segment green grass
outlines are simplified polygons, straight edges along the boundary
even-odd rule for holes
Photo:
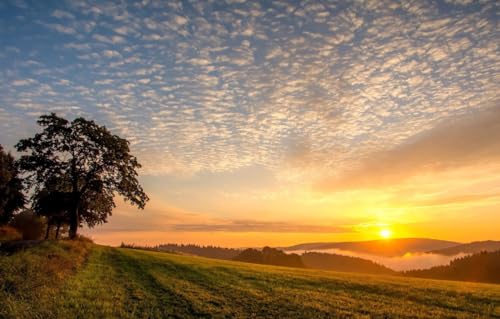
[[[20,295],[10,298],[8,310],[4,301],[0,300],[0,316],[22,318],[337,318],[391,318],[395,317],[414,318],[500,318],[500,285],[493,285],[417,279],[386,276],[377,276],[337,273],[248,264],[146,251],[105,247],[93,245],[86,261],[76,272],[63,275],[59,283],[48,284],[43,294],[38,294],[38,300],[30,308],[25,306],[31,300]],[[19,258],[15,255],[0,258]]]

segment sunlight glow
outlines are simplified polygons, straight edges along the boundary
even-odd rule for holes
[[[382,229],[379,234],[382,238],[387,239],[391,237],[392,235],[392,231],[388,229]]]

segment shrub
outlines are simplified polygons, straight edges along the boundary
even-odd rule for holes
[[[25,210],[15,216],[9,224],[18,231],[22,236],[22,240],[33,240],[42,239],[46,228],[46,223],[44,219],[35,215],[31,210]]]
[[[12,227],[8,226],[0,226],[0,242],[3,241],[7,241],[18,240],[22,238],[22,234],[19,231]]]

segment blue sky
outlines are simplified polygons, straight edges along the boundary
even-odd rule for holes
[[[223,0],[217,1],[2,1],[0,9],[0,141],[8,150],[20,138],[33,134],[37,116],[50,111],[69,117],[82,116],[95,120],[131,141],[132,149],[143,165],[142,179],[154,197],[178,208],[202,213],[210,220],[223,218],[226,224],[249,217],[302,220],[311,214],[309,205],[292,216],[266,207],[269,197],[277,196],[276,202],[301,194],[316,198],[327,189],[345,187],[335,182],[348,172],[367,166],[366,159],[412,142],[437,126],[469,116],[482,117],[483,111],[498,106],[500,59],[499,3],[495,1],[266,1]],[[328,221],[346,223],[365,218],[352,212],[336,214]],[[219,206],[221,195],[250,204]],[[430,156],[414,167],[428,167]],[[327,217],[325,212],[312,223],[323,223]],[[338,201],[326,199],[338,211]],[[246,207],[261,207],[250,212]],[[436,161],[450,162],[448,157]]]

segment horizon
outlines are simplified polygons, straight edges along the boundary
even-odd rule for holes
[[[228,247],[282,247],[300,243],[355,241],[404,238],[436,238],[464,243],[500,239],[500,138],[500,33],[497,1],[421,1],[401,4],[397,1],[337,2],[309,1],[185,1],[171,2],[106,2],[80,1],[48,4],[34,1],[8,1],[0,3],[0,76],[0,144],[15,156],[14,144],[40,130],[35,123],[39,115],[54,112],[70,120],[81,116],[107,127],[112,133],[129,140],[131,152],[142,165],[138,179],[151,200],[142,212],[118,199],[109,223],[81,231],[98,243],[117,246],[122,242],[143,245],[166,243],[190,243]]]
[[[391,244],[389,243],[401,240],[426,240],[444,242],[460,245],[464,245],[476,243],[491,242],[500,242],[500,240],[494,239],[490,239],[466,241],[459,241],[426,237],[398,237],[382,238],[379,236],[372,239],[347,240],[331,241],[311,241],[295,242],[291,244],[283,245],[268,245],[270,244],[248,246],[228,245],[226,246],[217,244],[201,242],[188,242],[190,241],[172,242],[168,241],[162,242],[155,242],[151,243],[148,241],[143,242],[139,241],[137,242],[122,240],[118,242],[113,238],[110,242],[95,240],[88,228],[81,233],[85,236],[99,244],[106,245],[114,247],[118,247],[122,244],[131,245],[135,245],[141,247],[152,247],[164,245],[186,245],[207,246],[211,246],[220,248],[237,249],[257,248],[256,249],[267,247],[276,248],[278,249],[304,245],[344,243],[364,243],[377,242]]]
[[[303,242],[297,243],[287,246],[267,246],[273,248],[287,248],[300,245],[307,244],[320,244],[343,243],[349,243],[372,242],[388,242],[398,240],[430,240],[441,241],[459,244],[466,244],[478,242],[495,241],[495,240],[476,241],[468,242],[461,242],[444,240],[432,238],[414,237],[405,237],[401,238],[393,238],[387,239],[381,238],[369,240],[348,241],[320,242]],[[146,245],[143,247],[151,247],[171,244],[184,245],[211,246],[214,245],[208,245],[196,243],[182,243],[164,242],[161,243],[157,243],[150,245]],[[261,248],[266,246],[240,247],[236,247],[214,246],[221,248],[233,248],[237,249],[256,248]],[[120,246],[120,244],[137,245],[135,242],[123,242],[115,246]]]

